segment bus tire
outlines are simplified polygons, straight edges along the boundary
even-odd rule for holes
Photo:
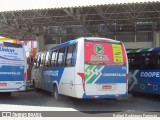
[[[53,88],[53,95],[55,100],[59,100],[59,96],[58,89],[56,85],[54,85]]]

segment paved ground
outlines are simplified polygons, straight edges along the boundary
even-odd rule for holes
[[[51,95],[47,93],[42,91],[40,92],[29,91],[27,92],[22,92],[12,93],[12,95],[8,97],[0,94],[0,111],[15,111],[13,110],[20,111],[85,111],[85,114],[91,114],[87,111],[95,111],[94,114],[102,114],[106,112],[120,112],[120,113],[124,112],[128,112],[132,111],[137,112],[151,112],[160,111],[160,97],[158,96],[139,95],[138,97],[132,97],[132,95],[129,95],[128,99],[116,100],[109,99],[93,100],[79,100],[67,97],[63,97],[61,101],[55,101]]]

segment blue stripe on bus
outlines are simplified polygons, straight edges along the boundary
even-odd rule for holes
[[[0,69],[0,81],[24,81],[24,66],[1,66]]]
[[[60,48],[65,47],[69,45],[76,44],[77,42],[77,40],[71,40],[71,41],[61,44],[57,46],[55,46],[49,49],[49,51],[52,50]]]
[[[9,60],[13,62],[16,61],[25,61],[23,60],[11,59],[0,56],[0,59],[7,60]]]
[[[106,66],[101,72],[101,77],[99,77],[97,81],[94,83],[98,84],[102,84],[113,83],[126,83],[126,68],[127,70],[126,66]]]
[[[64,71],[64,68],[62,67],[60,68],[47,68],[43,69],[42,75],[43,81],[40,81],[45,83],[45,85],[44,83],[42,87],[47,90],[52,92],[53,84],[52,85],[53,81],[56,81],[58,84],[58,86],[61,79],[62,75]]]
[[[134,77],[131,78],[129,84],[129,90],[133,85],[133,88],[129,91],[133,91],[147,93],[156,94],[160,94],[160,70],[139,70]],[[133,84],[136,83],[135,85]]]
[[[155,48],[151,51],[160,51],[160,47],[156,47],[158,48]]]

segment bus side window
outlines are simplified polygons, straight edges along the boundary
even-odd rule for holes
[[[75,65],[76,55],[76,45],[71,45],[67,47],[67,51],[66,55],[65,66],[74,66]]]
[[[60,50],[59,48],[58,57],[57,66],[59,67],[64,66],[64,58],[65,52],[65,48],[61,48]]]
[[[34,66],[36,69],[37,66],[38,54],[35,56],[34,62]]]
[[[152,52],[147,52],[146,54],[145,65],[145,69],[149,69],[147,70],[151,69],[154,69],[155,68],[154,61],[154,53]]]
[[[67,47],[67,51],[66,55],[65,66],[74,66],[75,55],[75,51],[76,47],[75,46],[77,45],[71,45]]]
[[[51,57],[50,61],[51,67],[55,67],[56,65],[57,57],[58,51],[56,50],[51,53]]]
[[[157,51],[156,60],[157,60],[156,64],[157,63],[156,69],[160,69],[160,51]]]
[[[45,67],[49,67],[50,66],[49,62],[50,52],[47,52],[45,58],[44,65]]]
[[[75,45],[74,44],[74,48],[72,56],[72,65],[74,66],[76,63],[76,55],[77,51],[75,50],[77,50],[77,46]]]
[[[135,53],[131,53],[131,55],[129,52],[129,60],[130,58],[129,64],[129,68],[130,70],[134,70],[135,68],[134,64],[135,66]]]
[[[160,65],[160,52],[158,50],[156,55],[157,65]]]
[[[41,63],[41,52],[38,56],[37,63],[36,64],[36,68],[39,68]]]
[[[41,57],[41,61],[40,66],[42,68],[44,64],[44,59],[45,53],[42,53],[40,59]]]
[[[144,69],[144,65],[145,57],[145,53],[141,52],[143,53],[140,53],[139,60],[139,69]]]

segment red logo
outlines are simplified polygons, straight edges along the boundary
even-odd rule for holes
[[[0,83],[0,86],[7,86],[7,83]]]

